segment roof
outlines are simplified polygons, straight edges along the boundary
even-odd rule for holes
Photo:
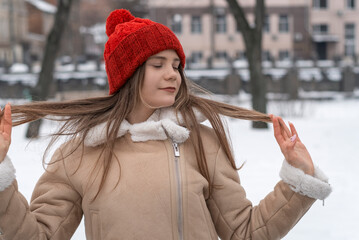
[[[42,0],[24,0],[27,2],[32,5],[38,9],[43,12],[52,14],[56,13],[57,9],[57,7],[53,5]]]

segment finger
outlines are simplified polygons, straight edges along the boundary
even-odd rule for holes
[[[278,122],[278,117],[273,117],[273,118],[272,122],[273,120],[274,135],[279,145],[282,145],[285,140],[282,134],[282,133],[279,121]]]
[[[289,146],[289,148],[293,149],[297,142],[298,142],[298,138],[296,134],[295,134],[290,138],[291,142]]]
[[[294,135],[295,133],[296,137],[296,138],[299,142],[300,140],[298,134],[295,128],[293,123],[289,122],[289,125],[291,129],[291,131],[293,134]]]
[[[282,135],[285,140],[288,139],[289,136],[288,135],[285,131],[284,128],[280,122],[280,127]]]
[[[282,128],[285,134],[284,137],[285,135],[288,139],[289,138],[293,135],[292,134],[281,117],[279,117],[279,121]]]
[[[273,114],[269,114],[268,116],[269,116],[272,122],[273,122]]]
[[[8,104],[5,106],[4,115],[4,120],[3,131],[9,135],[10,136],[11,136],[12,128],[12,121],[11,112],[11,108],[10,104]]]
[[[279,121],[282,128],[286,135],[287,136],[289,137],[293,135],[292,134],[288,128],[284,121],[281,117],[279,117]]]

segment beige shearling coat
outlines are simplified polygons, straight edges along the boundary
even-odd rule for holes
[[[101,178],[97,171],[100,170],[97,161],[101,148],[97,146],[100,140],[94,140],[101,133],[93,132],[93,138],[87,142],[84,151],[84,159],[80,161],[81,149],[49,166],[47,170],[39,180],[34,190],[30,205],[18,190],[16,179],[9,178],[7,182],[0,179],[0,239],[6,240],[43,239],[63,240],[70,239],[84,215],[85,219],[86,239],[91,240],[129,239],[164,240],[191,239],[195,240],[222,239],[250,239],[257,240],[282,238],[308,210],[315,200],[311,194],[299,187],[304,181],[294,180],[280,181],[268,195],[257,206],[253,207],[240,183],[237,171],[232,168],[221,147],[212,129],[204,126],[200,129],[204,144],[210,176],[214,184],[222,187],[214,188],[212,196],[208,196],[208,181],[200,174],[192,146],[185,128],[173,125],[174,121],[167,122],[158,116],[147,123],[135,129],[127,123],[116,142],[114,151],[120,163],[120,169],[116,160],[112,162],[108,177],[96,200],[91,202],[97,191]],[[65,144],[53,155],[52,162],[61,159],[71,150],[72,144]],[[0,174],[11,176],[11,163],[8,157],[0,166]],[[328,187],[327,180],[320,176],[313,179],[323,185],[314,191]],[[282,170],[283,180],[290,176],[290,170]],[[330,192],[326,191],[316,198],[325,198]],[[174,144],[173,138],[180,144]]]

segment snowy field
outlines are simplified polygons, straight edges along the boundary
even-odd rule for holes
[[[304,101],[295,103],[281,102],[270,102],[268,106],[268,112],[279,115],[288,114],[284,119],[293,122],[297,129],[299,135],[311,154],[314,161],[328,176],[333,187],[333,192],[325,202],[317,201],[309,211],[285,238],[287,240],[354,240],[359,239],[359,233],[357,229],[359,225],[359,173],[359,99],[346,99],[338,97],[337,99],[329,101]],[[275,140],[272,127],[266,130],[252,130],[248,121],[228,119],[228,124],[236,157],[237,165],[245,163],[244,167],[239,172],[242,183],[247,192],[247,197],[256,205],[266,194],[270,192],[279,179],[279,172],[283,158]],[[29,201],[32,191],[37,180],[44,170],[41,163],[43,152],[49,139],[43,138],[29,142],[24,137],[26,125],[13,128],[13,139],[9,154],[17,170],[17,178],[20,190]],[[247,97],[224,99],[231,103],[246,107],[250,106]],[[72,239],[77,240],[85,240],[84,224],[82,223]],[[55,125],[46,121],[42,128],[42,133],[45,134],[54,129]],[[0,100],[2,106],[4,102]]]

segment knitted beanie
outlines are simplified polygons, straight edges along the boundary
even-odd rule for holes
[[[123,9],[119,9],[110,13],[106,22],[106,33],[109,38],[105,44],[104,57],[109,85],[109,94],[113,94],[118,91],[121,87],[133,74],[137,68],[141,65],[151,56],[164,50],[171,49],[175,50],[179,57],[183,68],[185,65],[185,55],[178,39],[172,31],[167,27],[161,24],[152,21],[148,19],[136,18],[127,10]]]

